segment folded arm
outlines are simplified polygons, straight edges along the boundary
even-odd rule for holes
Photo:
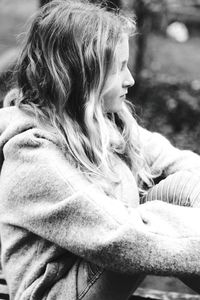
[[[173,146],[165,137],[158,133],[153,133],[139,126],[139,133],[144,155],[147,162],[150,167],[153,174],[159,174],[163,176],[161,177],[166,177],[171,174],[175,173],[179,171],[191,171],[194,173],[200,174],[200,156],[193,152],[189,150],[181,150]]]
[[[154,200],[159,200],[177,205],[186,206],[199,209],[200,205],[200,156],[188,150],[180,150],[172,146],[170,142],[160,134],[150,132],[144,129],[141,129],[142,140],[144,141],[144,154],[150,166],[153,173],[161,175],[159,182],[157,178],[158,183],[149,190],[147,194],[141,201],[143,203]],[[194,273],[189,279],[184,274],[179,278],[191,288],[198,292],[200,291],[199,284],[199,276],[194,277]],[[180,224],[180,229],[184,230],[187,220],[193,222],[189,213],[184,222]]]

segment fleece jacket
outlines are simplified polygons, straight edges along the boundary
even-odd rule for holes
[[[42,127],[31,117],[16,107],[10,107],[0,109],[0,223],[2,268],[7,281],[11,299],[35,299],[72,299],[67,297],[70,293],[72,286],[64,284],[68,277],[69,271],[79,256],[105,269],[126,274],[153,274],[179,276],[200,275],[200,209],[176,206],[158,201],[152,201],[139,205],[139,195],[135,178],[125,163],[117,158],[113,163],[114,168],[121,178],[121,183],[112,196],[104,192],[96,185],[89,182],[85,177],[68,159],[63,146],[56,134],[48,128]],[[190,151],[182,151],[174,147],[162,136],[139,127],[141,141],[144,155],[153,173],[162,173],[166,177],[177,172],[191,172],[198,180],[200,169],[200,157]]]

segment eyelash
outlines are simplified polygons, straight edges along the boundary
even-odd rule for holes
[[[121,71],[123,71],[126,66],[126,63],[123,63],[121,67]]]

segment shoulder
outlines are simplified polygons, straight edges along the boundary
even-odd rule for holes
[[[34,167],[35,170],[39,170],[41,165],[49,167],[50,162],[62,161],[66,159],[64,147],[57,135],[54,131],[39,125],[35,119],[16,107],[9,107],[7,108],[0,109],[0,169],[2,168],[3,164],[12,169],[16,166],[20,166],[24,168]],[[26,164],[28,161],[28,165]]]
[[[43,126],[37,121],[35,117],[30,115],[21,109],[15,106],[7,107],[0,109],[0,149],[7,143],[12,141],[17,141],[18,144],[23,145],[21,144],[28,145],[37,145],[45,143],[45,139],[46,140],[53,143],[58,143],[58,137],[53,129],[50,129],[50,126]]]
[[[16,204],[24,200],[22,199],[33,199],[33,201],[42,197],[47,197],[50,202],[56,199],[62,199],[71,193],[70,180],[71,174],[75,172],[75,168],[67,158],[59,139],[55,133],[49,130],[39,126],[35,123],[34,119],[27,116],[20,112],[17,119],[13,116],[10,118],[12,119],[6,127],[4,123],[4,129],[0,137],[0,163],[1,175],[0,190],[2,202],[5,202],[4,205]]]

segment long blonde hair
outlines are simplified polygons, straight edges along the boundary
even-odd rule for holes
[[[128,164],[141,188],[141,181],[147,185],[151,185],[151,178],[148,174],[147,166],[141,152],[137,129],[137,124],[128,103],[123,103],[123,108],[119,113],[107,114],[103,111],[103,101],[104,87],[110,70],[115,62],[115,48],[120,41],[123,33],[132,34],[135,30],[135,21],[115,11],[108,11],[106,6],[95,5],[83,0],[54,0],[42,8],[36,15],[27,34],[17,68],[18,85],[21,96],[16,99],[16,105],[34,114],[39,119],[49,122],[59,133],[73,162],[92,180],[96,178],[101,178],[100,182],[116,182],[116,175],[113,171],[113,157],[118,155]]]

